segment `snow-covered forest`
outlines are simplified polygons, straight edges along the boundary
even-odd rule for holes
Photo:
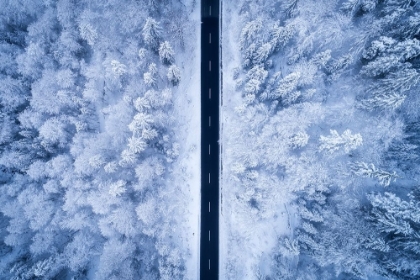
[[[200,2],[195,0],[2,0],[0,7],[0,279],[197,279],[198,271],[200,165],[200,72]],[[420,279],[420,55],[420,0],[238,0],[222,2],[222,144],[220,279]]]
[[[0,261],[0,279],[197,279],[197,265],[199,185],[199,117],[199,47],[199,2],[192,0],[169,1],[103,0],[2,0],[0,4]]]
[[[221,279],[420,279],[420,94],[420,1],[414,0],[242,0],[238,1],[223,1],[222,16],[223,76],[222,138],[223,152],[221,232]]]

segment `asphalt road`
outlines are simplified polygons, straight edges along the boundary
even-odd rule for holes
[[[201,5],[202,9],[201,14],[202,21],[201,28],[201,140],[201,226],[200,249],[200,280],[214,280],[218,279],[219,269],[219,67],[219,0],[201,0]]]

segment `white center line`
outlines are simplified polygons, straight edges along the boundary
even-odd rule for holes
[[[209,212],[211,212],[211,205],[209,200]]]
[[[210,183],[210,172],[209,174],[209,185]]]
[[[211,6],[209,6],[209,14],[211,17]]]
[[[209,61],[209,71],[211,71],[211,61]]]
[[[210,269],[210,258],[209,260],[209,271]]]
[[[211,238],[210,237],[211,236],[210,233],[210,229],[209,231],[209,242]]]
[[[209,44],[211,44],[211,33],[209,33]]]
[[[209,88],[209,99],[211,99],[211,88]]]
[[[211,147],[209,143],[209,156],[210,154],[211,148],[210,150]]]
[[[209,116],[209,128],[211,125],[211,116]]]

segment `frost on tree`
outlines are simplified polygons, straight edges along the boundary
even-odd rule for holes
[[[344,12],[348,13],[353,16],[359,12],[361,11],[364,12],[369,12],[373,11],[378,3],[378,1],[376,0],[347,0],[342,4],[341,8]]]
[[[254,67],[249,70],[246,76],[246,80],[244,87],[244,89],[246,93],[255,95],[260,93],[263,89],[268,75],[268,71],[266,71],[263,67],[259,65]]]
[[[263,23],[261,19],[257,19],[255,20],[250,22],[246,24],[242,30],[240,35],[240,39],[241,49],[243,50],[245,49],[257,39],[260,31],[263,27]]]
[[[163,212],[157,212],[157,220],[164,214],[166,221],[149,227],[160,233],[152,238],[142,232],[135,208],[144,198],[145,193],[158,197],[153,202],[156,210],[176,199],[186,199],[178,195],[174,198],[163,195],[169,185],[166,176],[178,168],[172,162],[182,148],[173,143],[177,123],[173,117],[173,91],[171,86],[180,83],[180,71],[174,64],[174,46],[180,46],[179,39],[161,26],[168,27],[169,14],[176,10],[179,17],[186,20],[186,6],[180,5],[175,9],[171,3],[127,1],[112,1],[84,3],[78,1],[62,0],[46,2],[35,0],[18,3],[11,1],[0,1],[1,36],[0,51],[0,149],[0,224],[4,226],[0,233],[0,275],[6,279],[84,279],[90,275],[97,279],[158,279],[169,270],[158,266],[158,258],[162,257],[155,244],[168,239],[170,232],[164,224],[177,224],[176,230],[186,226]],[[184,278],[186,250],[182,249],[166,263],[175,266],[169,271],[177,271],[179,278]],[[183,28],[188,29],[192,23],[187,19]],[[170,243],[170,251],[177,245]]]
[[[157,75],[158,73],[157,68],[155,63],[151,63],[148,67],[148,72],[144,73],[143,76],[144,83],[148,86],[152,87],[152,86],[156,85],[157,81]]]
[[[412,68],[412,60],[420,55],[420,42],[416,39],[407,39],[404,41],[398,42],[397,40],[383,36],[377,40],[373,41],[371,47],[364,50],[363,57],[370,62],[362,68],[361,73],[369,77],[377,77],[383,75],[391,74],[395,72],[402,71]]]
[[[114,74],[118,77],[122,75],[127,72],[127,67],[123,64],[120,62],[116,60],[112,60],[111,63],[112,70]]]
[[[5,109],[10,110],[14,110],[25,104],[27,101],[27,93],[26,88],[23,83],[23,82],[18,79],[14,79],[8,76],[1,80],[0,85],[0,103]]]
[[[240,36],[240,44],[244,69],[255,65],[268,63],[268,58],[285,46],[294,33],[292,24],[285,27],[279,26],[278,22],[273,23],[272,21],[264,22],[260,17],[247,23],[242,29]]]
[[[142,113],[137,113],[134,117],[132,122],[129,125],[129,129],[134,133],[141,133],[142,130],[145,129],[149,128],[153,123],[154,122],[152,116],[148,115],[150,114]]]
[[[272,98],[282,98],[282,100],[285,104],[289,104],[297,100],[297,99],[301,94],[299,90],[298,91],[299,82],[301,74],[299,72],[295,72],[288,75],[278,82],[278,86],[272,94]]]
[[[309,139],[309,135],[307,133],[303,132],[298,132],[290,138],[290,146],[295,149],[296,148],[301,148],[307,145]]]
[[[82,22],[79,27],[80,34],[83,39],[87,41],[88,44],[93,46],[98,37],[97,31],[94,28],[91,24],[84,22]]]
[[[387,187],[391,184],[391,182],[395,181],[398,177],[395,171],[391,173],[377,168],[373,164],[369,164],[362,162],[357,162],[351,166],[352,171],[354,174],[359,176],[373,178],[377,179],[382,186]]]
[[[400,107],[404,102],[407,96],[394,93],[392,93],[388,95],[382,94],[375,94],[373,97],[366,99],[360,101],[360,107],[368,110],[372,111],[376,109],[381,110],[394,110]]]
[[[345,153],[349,153],[351,151],[355,149],[363,143],[362,136],[359,134],[352,134],[350,130],[345,130],[341,135],[335,130],[330,130],[330,136],[320,136],[320,144],[319,149],[327,152],[332,153],[337,151],[343,149]]]
[[[407,69],[403,69],[390,74],[385,78],[378,81],[369,88],[367,93],[372,96],[365,99],[360,99],[360,107],[371,111],[376,109],[381,111],[386,110],[394,110],[399,108],[405,101],[407,92],[418,84],[420,80],[420,76],[417,70],[408,68]]]
[[[371,210],[369,214],[369,219],[380,233],[376,242],[369,246],[374,250],[387,252],[381,261],[389,271],[399,278],[416,278],[420,276],[420,271],[417,266],[419,263],[418,259],[420,254],[418,242],[418,234],[415,229],[419,226],[420,217],[418,207],[419,200],[416,192],[409,193],[408,199],[402,199],[392,193],[386,192],[383,194],[369,194],[368,198],[373,208]]]
[[[159,49],[159,57],[162,63],[167,64],[172,64],[174,61],[174,52],[169,42],[165,41],[166,42],[161,43]]]
[[[132,136],[134,137],[129,138],[128,146],[129,150],[130,151],[135,154],[137,154],[143,152],[147,147],[147,143],[142,139],[143,137],[136,137]],[[142,136],[144,136],[143,135],[144,130],[143,129]]]
[[[383,1],[369,0],[321,1],[291,1],[280,3],[273,1],[258,2],[240,1],[225,9],[238,20],[223,22],[226,30],[235,31],[225,39],[232,48],[232,54],[240,54],[238,62],[228,52],[223,61],[234,71],[224,85],[230,93],[226,100],[224,135],[226,149],[223,161],[232,168],[226,169],[225,183],[230,186],[222,192],[230,201],[225,210],[236,214],[235,220],[226,218],[229,246],[226,255],[227,265],[224,271],[227,278],[284,279],[333,279],[340,278],[371,279],[387,277],[394,279],[418,279],[420,274],[417,207],[418,203],[419,111],[419,36],[420,18],[416,1],[396,0]],[[289,217],[290,230],[284,235],[274,237],[262,230],[266,224],[278,224],[266,216],[264,222],[256,219],[247,225],[253,229],[251,240],[248,233],[228,229],[242,227],[253,216],[264,215],[263,205],[270,205],[270,211],[280,216],[281,207],[273,206],[284,202],[283,192],[286,188],[294,195],[288,206],[296,212]],[[267,269],[265,249],[253,245],[255,235],[280,242],[269,256],[272,265]],[[271,185],[282,186],[270,193]],[[333,128],[326,134],[325,127]],[[237,250],[249,246],[250,250]]]
[[[146,22],[142,30],[142,34],[144,42],[153,50],[156,51],[158,50],[161,39],[162,30],[159,23],[155,20],[154,19],[150,17],[146,19]]]
[[[56,118],[51,118],[46,121],[39,129],[39,134],[42,140],[40,144],[48,150],[52,148],[53,146],[64,147],[68,140],[67,125],[60,120]]]
[[[181,73],[179,68],[175,65],[171,65],[168,69],[167,76],[169,82],[174,86],[178,85],[180,81],[181,77]]]

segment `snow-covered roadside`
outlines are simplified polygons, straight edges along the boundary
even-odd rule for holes
[[[223,96],[221,114],[222,129],[221,134],[221,142],[223,146],[222,160],[221,193],[222,198],[220,224],[220,279],[255,279],[259,271],[266,272],[270,269],[272,251],[276,247],[278,235],[283,235],[289,233],[288,222],[288,213],[285,207],[289,199],[286,189],[282,190],[280,184],[277,191],[273,186],[278,182],[271,182],[260,180],[261,188],[265,188],[264,183],[272,185],[267,188],[267,193],[274,195],[270,201],[270,205],[265,205],[266,215],[263,219],[259,219],[256,213],[251,212],[251,207],[237,198],[238,193],[247,192],[247,188],[235,179],[232,169],[236,161],[235,155],[240,145],[244,145],[244,140],[240,139],[241,121],[236,113],[235,108],[243,105],[243,99],[240,92],[235,89],[236,83],[233,78],[236,68],[240,67],[241,63],[239,42],[240,26],[240,18],[235,8],[235,3],[228,1],[224,1],[222,7],[222,42],[223,50],[222,55],[223,73]],[[249,150],[242,153],[253,153]]]
[[[186,272],[185,279],[198,279],[199,275],[199,264],[200,210],[200,176],[201,172],[200,165],[200,139],[201,124],[200,117],[201,113],[200,108],[200,71],[196,71],[200,68],[200,47],[201,43],[200,30],[200,4],[192,0],[186,4],[190,13],[188,16],[189,21],[185,36],[185,51],[176,59],[182,63],[180,66],[182,80],[174,95],[174,109],[176,118],[180,120],[180,126],[177,132],[177,141],[180,145],[178,163],[174,172],[174,182],[185,194],[182,201],[179,201],[179,207],[186,214],[179,222],[185,223],[183,227],[178,227],[178,229],[185,228],[185,232],[180,232],[178,236],[182,236],[187,239],[179,240],[182,244],[181,248],[188,248],[188,255],[186,259]]]
[[[237,21],[237,15],[232,13],[230,2],[221,1],[221,12],[222,16],[221,20],[220,41],[222,48],[221,53],[221,57],[223,68],[221,74],[222,78],[221,91],[221,107],[220,114],[221,130],[220,134],[221,150],[221,159],[220,190],[221,199],[220,204],[219,233],[219,279],[227,279],[227,264],[229,256],[229,241],[230,231],[228,211],[229,208],[227,191],[228,191],[227,171],[225,166],[228,166],[228,160],[223,152],[226,146],[225,144],[228,138],[225,132],[230,127],[227,121],[230,111],[226,108],[233,108],[235,103],[238,104],[238,100],[234,103],[234,98],[238,99],[237,95],[229,94],[234,92],[234,82],[231,76],[225,73],[233,73],[234,66],[239,64],[239,53],[235,49],[230,39],[234,33],[239,32],[238,27],[230,23]],[[227,28],[229,25],[232,29]],[[229,17],[225,16],[229,13]]]

